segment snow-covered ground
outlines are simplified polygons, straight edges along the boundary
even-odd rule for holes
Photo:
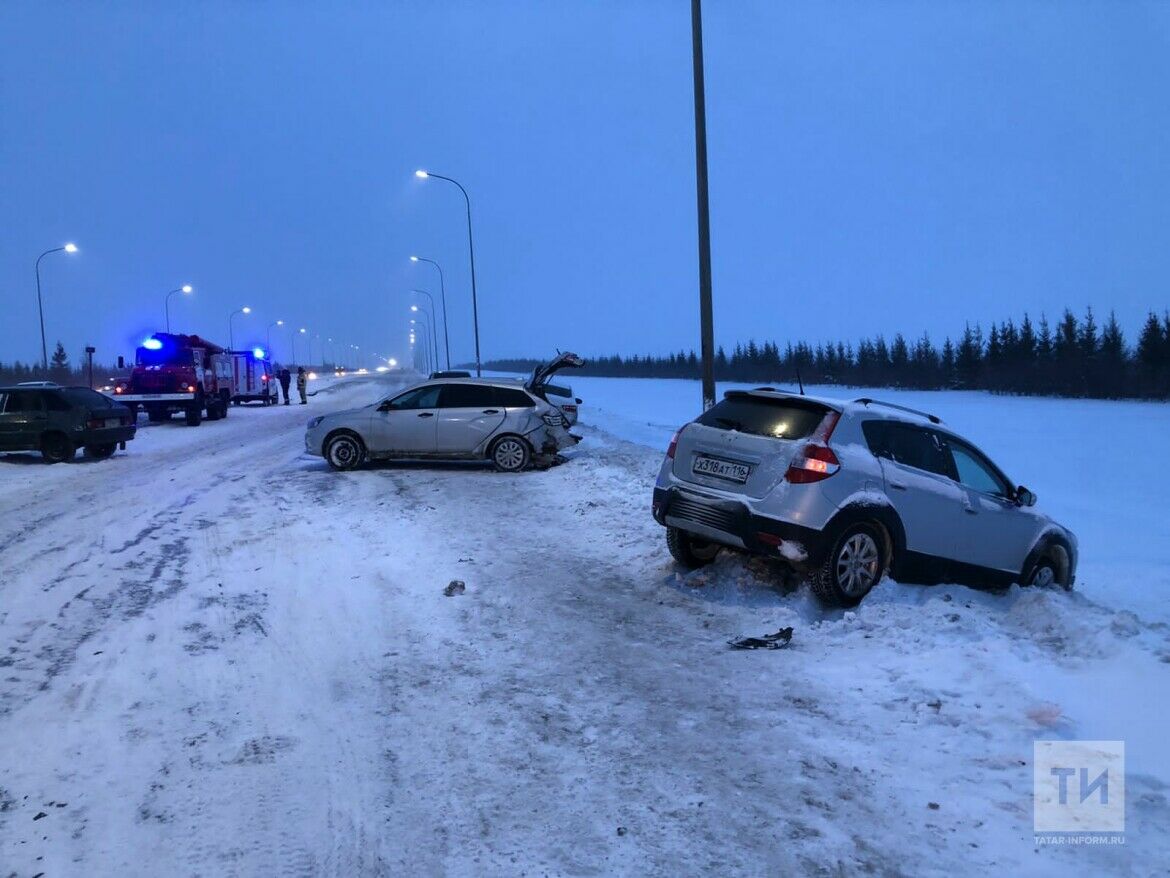
[[[27,456],[0,457],[0,875],[791,874],[1162,874],[1170,839],[1170,761],[1161,750],[1170,670],[1170,542],[1161,503],[1170,479],[1160,467],[1170,418],[1167,407],[935,394],[880,394],[932,410],[979,443],[1081,537],[1080,586],[1072,593],[1014,589],[1004,594],[883,583],[855,612],[825,611],[772,564],[727,553],[705,571],[680,576],[649,513],[650,488],[669,434],[698,411],[696,384],[576,378],[585,440],[561,467],[509,477],[475,466],[385,465],[338,475],[301,451],[306,416],[376,398],[397,379],[371,376],[324,385],[309,407],[240,410],[198,428],[140,423],[139,437],[111,461],[48,467]],[[1035,847],[1032,834],[1032,742],[1037,738],[1101,738],[1127,741],[1127,833],[1124,847]],[[727,638],[794,627],[792,648],[774,652],[732,652]],[[465,594],[442,595],[451,579],[466,581]]]

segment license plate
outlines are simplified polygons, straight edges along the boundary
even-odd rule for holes
[[[113,419],[105,419],[104,423],[105,427],[116,427],[121,426],[121,418],[115,418]]]
[[[696,454],[691,470],[696,474],[707,475],[739,483],[745,483],[752,469],[748,465]]]

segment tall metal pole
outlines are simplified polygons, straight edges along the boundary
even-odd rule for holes
[[[412,259],[429,263],[435,266],[438,271],[440,276],[441,294],[441,305],[443,318],[446,367],[449,371],[451,367],[449,344],[449,336],[447,311],[445,301],[445,282],[443,273],[440,265],[438,262],[428,258],[415,256]]]
[[[188,285],[169,291],[165,299],[165,309],[167,333],[170,334],[171,330],[169,319],[169,301],[170,297],[177,293],[190,293],[193,289]]]
[[[416,172],[425,177],[432,177],[452,183],[459,188],[465,199],[468,229],[470,263],[472,287],[473,311],[473,323],[475,343],[476,367],[477,378],[482,376],[478,322],[476,282],[471,208],[469,196],[465,188],[457,181],[452,178],[429,172]]]
[[[53,253],[65,251],[66,247],[60,247],[47,250],[40,255],[35,264],[39,315],[40,321],[40,330],[42,343],[43,365],[43,369],[47,372],[48,368],[47,349],[43,315],[43,306],[39,268],[42,259],[46,256]]]
[[[436,368],[438,364],[438,350],[437,331],[436,329],[437,323],[435,315],[435,304],[432,296],[427,291],[415,289],[411,292],[425,295],[430,303],[430,318],[435,354]]]
[[[429,353],[431,346],[431,340],[427,336],[426,329],[433,329],[433,323],[425,318],[425,311],[414,312],[418,315],[418,322],[422,324],[424,328],[421,331],[421,337],[424,342]],[[437,366],[437,350],[434,353],[434,358]],[[428,370],[432,362],[428,357]]]
[[[713,320],[707,158],[701,0],[691,0],[692,25],[696,167],[699,259],[699,284],[701,339],[702,393],[704,411],[715,405]]]

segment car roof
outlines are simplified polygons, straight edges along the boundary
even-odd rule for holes
[[[820,404],[844,414],[858,415],[864,413],[870,413],[882,419],[903,421],[909,423],[938,425],[942,424],[942,420],[935,415],[898,404],[866,397],[844,400],[779,390],[769,387],[761,387],[745,391],[727,391],[725,397],[731,394],[753,396],[765,399],[788,399],[809,401]]]

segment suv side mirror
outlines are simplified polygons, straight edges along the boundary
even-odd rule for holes
[[[1016,488],[1015,498],[1017,505],[1024,507],[1031,507],[1035,505],[1037,501],[1036,494],[1022,485]]]
[[[391,400],[385,400],[377,406],[377,411],[382,412],[388,412],[391,408]]]

